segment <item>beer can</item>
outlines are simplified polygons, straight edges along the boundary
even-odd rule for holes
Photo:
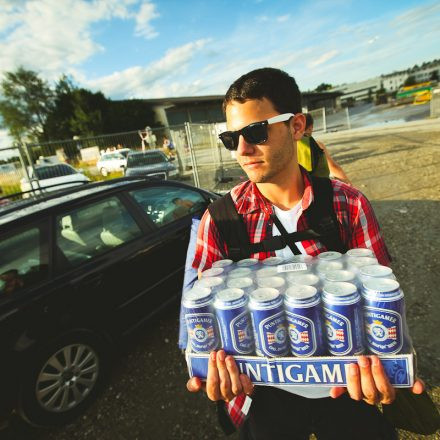
[[[355,257],[374,257],[374,254],[372,250],[367,248],[351,248],[353,249],[349,249],[346,253],[346,256],[350,258]]]
[[[396,279],[391,268],[387,266],[381,265],[371,265],[365,266],[360,268],[358,276],[362,283],[367,280],[372,279],[379,278]]]
[[[219,343],[217,324],[215,313],[213,306],[214,298],[210,288],[198,286],[185,293],[182,304],[184,317],[188,333],[188,340],[193,352],[200,353],[208,353],[217,348]]]
[[[249,295],[250,292],[255,289],[255,286],[252,278],[248,277],[244,277],[242,278],[229,278],[226,283],[228,288],[238,288],[243,290],[246,295]]]
[[[247,308],[247,298],[242,289],[236,288],[228,288],[217,292],[214,303],[215,312],[218,320],[223,349],[229,354],[250,354],[254,352],[254,343],[249,312]]]
[[[284,263],[286,264],[293,263],[302,263],[306,265],[307,269],[308,270],[312,270],[313,266],[314,266],[315,262],[314,258],[310,255],[304,254],[300,254],[298,255],[293,255],[286,259]]]
[[[225,276],[224,272],[224,268],[220,267],[212,267],[209,269],[205,270],[201,273],[201,277],[203,278],[210,277],[217,277],[217,276],[222,278]]]
[[[225,274],[229,272],[234,266],[234,264],[233,260],[229,259],[221,259],[223,260],[218,260],[212,263],[212,268],[223,268]]]
[[[264,288],[265,287],[269,287],[277,289],[280,293],[282,295],[283,295],[286,287],[286,283],[285,279],[281,276],[274,276],[270,277],[261,277],[257,278],[257,283],[258,287]]]
[[[363,287],[362,293],[364,300],[364,320],[366,331],[366,340],[368,349],[373,353],[380,354],[396,354],[407,348],[409,341],[405,341],[405,334],[406,328],[404,296],[399,284],[396,280],[381,278],[365,280]]]
[[[265,266],[275,266],[279,265],[283,263],[284,259],[280,257],[275,256],[273,257],[269,257],[261,261],[262,265]]]
[[[342,260],[327,261],[323,260],[325,261],[319,261],[316,265],[316,272],[319,277],[323,280],[325,279],[325,276],[327,272],[335,271],[336,270],[342,270],[344,266]]]
[[[373,265],[377,265],[378,263],[377,259],[374,257],[351,257],[347,259],[347,269],[357,274],[361,268],[366,266]]]
[[[318,276],[312,273],[291,272],[286,274],[286,279],[289,286],[298,285],[306,285],[315,287],[318,290],[320,290],[320,280]]]
[[[331,354],[339,356],[344,355],[357,355],[364,352],[363,337],[363,322],[361,298],[357,288],[354,284],[345,282],[330,282],[324,285],[322,297],[324,316],[327,338],[328,349]]]
[[[228,274],[228,279],[233,278],[251,277],[252,279],[252,270],[248,267],[240,267],[238,268],[232,269]]]
[[[213,277],[205,277],[198,280],[194,283],[194,287],[206,287],[211,289],[213,293],[217,292],[219,290],[223,289],[225,284],[225,279],[222,277],[211,276]]]
[[[241,268],[243,267],[247,267],[247,268],[255,266],[259,264],[259,262],[257,259],[253,258],[247,258],[245,259],[239,260],[237,263],[237,267]]]
[[[323,252],[317,255],[318,260],[321,261],[332,261],[339,260],[342,258],[342,254],[340,252],[334,251],[325,251],[327,252]]]
[[[336,270],[334,271],[330,271],[325,273],[325,278],[324,283],[331,282],[348,282],[356,285],[357,289],[361,287],[360,283],[356,276],[356,274],[350,271],[346,270]]]
[[[283,356],[288,353],[288,349],[285,314],[283,308],[283,299],[277,289],[271,288],[258,288],[251,292],[249,298],[249,306],[253,327],[256,350],[257,355],[272,357]]]
[[[257,279],[261,277],[268,277],[277,276],[279,273],[277,269],[277,266],[268,266],[257,270],[255,273],[255,275]]]
[[[302,285],[297,285],[288,288],[285,293],[284,305],[285,309],[288,333],[290,341],[291,351],[293,355],[306,357],[323,355],[326,351],[323,336],[321,314],[320,297],[316,288],[312,286]]]

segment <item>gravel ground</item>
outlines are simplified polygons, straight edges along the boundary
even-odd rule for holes
[[[440,234],[438,216],[440,209],[440,176],[438,172],[440,140],[440,120],[406,124],[402,127],[387,127],[321,135],[316,137],[324,141],[335,158],[345,169],[356,187],[360,188],[372,201],[388,246],[394,259],[393,268],[404,289],[407,303],[407,312],[411,335],[419,354],[419,374],[426,382],[436,404],[440,408],[440,371],[436,367],[440,358],[440,341],[436,332],[440,329],[438,283],[439,264],[436,252],[440,247]],[[204,395],[192,395],[185,390],[187,375],[184,358],[177,348],[178,309],[176,304],[161,317],[134,336],[115,363],[108,386],[84,416],[68,426],[55,430],[37,431],[26,428],[13,416],[9,428],[0,432],[0,439],[75,440],[97,439],[101,440],[196,439],[218,439],[225,438],[217,427],[214,405],[207,401]],[[418,436],[401,431],[400,439],[439,439],[440,435]]]

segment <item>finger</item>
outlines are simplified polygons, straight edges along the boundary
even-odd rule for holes
[[[244,393],[251,396],[254,391],[254,384],[252,383],[250,377],[245,374],[240,374],[240,380],[242,387]]]
[[[220,392],[223,400],[228,401],[232,400],[235,397],[231,389],[231,382],[228,370],[227,369],[225,361],[226,355],[224,350],[219,350],[216,357],[218,373],[219,377],[220,388]]]
[[[371,358],[371,369],[374,381],[380,397],[380,402],[384,404],[389,404],[393,402],[395,398],[395,390],[390,383],[388,378],[385,373],[383,366],[378,356],[374,355]]]
[[[238,369],[237,365],[233,356],[227,356],[225,362],[226,360],[226,365],[229,375],[231,382],[231,387],[232,393],[236,396],[244,391],[243,390],[242,385],[240,379],[240,373]]]
[[[334,398],[338,398],[339,397],[346,392],[347,392],[347,388],[345,387],[332,387],[330,391],[330,397]]]
[[[197,377],[191,377],[187,382],[187,387],[188,391],[192,392],[196,392],[200,391],[203,387],[203,382]]]
[[[358,362],[360,374],[360,379],[363,397],[366,402],[373,405],[377,403],[378,397],[378,393],[372,373],[369,358],[365,356],[361,356],[358,358]]]
[[[216,362],[217,353],[214,351],[210,353],[208,364],[208,369],[206,385],[206,390],[208,398],[213,401],[221,400],[222,399],[219,387],[219,375]]]
[[[412,392],[416,394],[422,394],[425,389],[425,385],[424,383],[421,379],[417,378],[416,379],[412,388]]]
[[[362,392],[359,367],[356,363],[351,363],[346,366],[347,386],[347,390],[351,398],[358,401],[362,400],[363,396]]]

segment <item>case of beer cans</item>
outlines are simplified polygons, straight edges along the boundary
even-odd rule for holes
[[[333,251],[321,253],[316,258],[306,255],[297,255],[286,261],[276,256],[260,261],[250,258],[235,263],[231,260],[218,260],[182,295],[181,328],[186,337],[186,358],[190,375],[206,379],[209,354],[212,350],[223,349],[234,357],[241,372],[248,374],[254,384],[282,386],[287,389],[292,386],[346,386],[346,365],[356,361],[358,354],[375,354],[379,356],[391,383],[397,387],[411,387],[414,380],[413,352],[406,322],[404,294],[391,268],[379,264],[369,249],[350,249],[345,255]]]

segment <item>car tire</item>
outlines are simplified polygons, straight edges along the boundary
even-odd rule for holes
[[[26,362],[28,366],[23,373],[19,398],[19,413],[24,420],[33,426],[58,426],[70,422],[82,413],[93,401],[105,381],[109,367],[109,344],[102,338],[92,333],[84,332],[77,332],[68,335],[33,353]]]
[[[107,174],[109,174],[107,169],[103,167],[103,168],[100,169],[100,171],[101,175],[105,177],[109,175]]]

